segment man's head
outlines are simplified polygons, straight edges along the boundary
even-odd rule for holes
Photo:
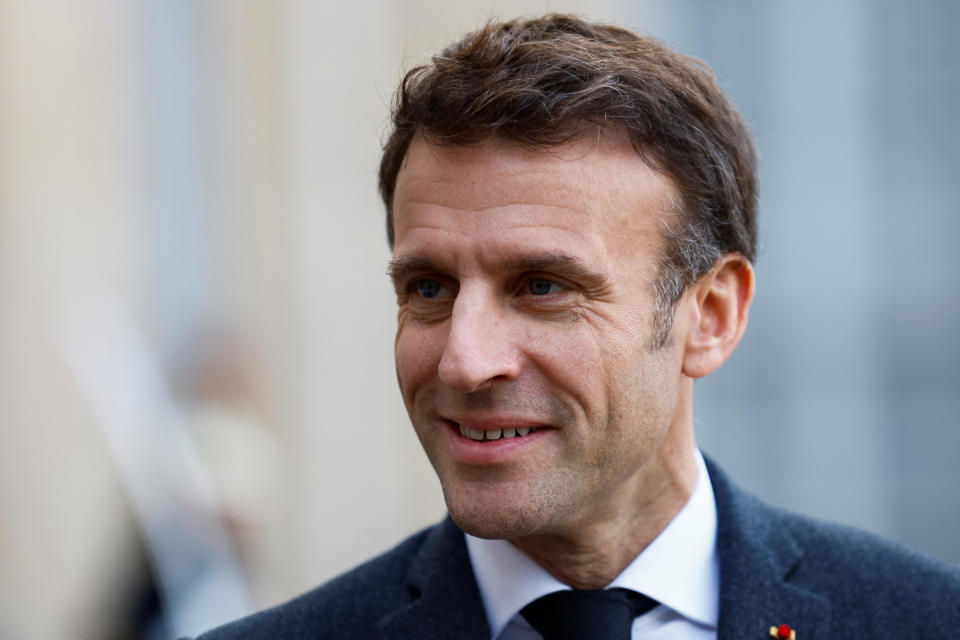
[[[727,358],[742,335],[753,287],[751,259],[754,249],[753,154],[744,126],[700,64],[616,27],[595,27],[563,16],[486,27],[406,77],[396,104],[394,132],[386,147],[380,174],[394,256],[390,267],[399,302],[396,359],[400,389],[420,440],[439,475],[450,513],[464,530],[485,537],[574,536],[612,521],[657,532],[683,503],[693,471],[692,379],[709,373]]]
[[[432,63],[414,68],[406,76],[395,96],[391,131],[380,165],[380,191],[387,210],[387,231],[390,244],[394,243],[393,198],[398,174],[411,141],[419,134],[438,145],[472,144],[494,135],[534,148],[549,148],[602,128],[623,130],[638,155],[654,168],[672,177],[678,195],[670,216],[664,219],[665,238],[656,285],[658,341],[668,340],[672,306],[687,286],[709,270],[720,256],[734,251],[753,262],[756,251],[756,159],[749,131],[704,62],[672,51],[657,41],[613,25],[594,24],[568,15],[550,15],[539,18],[488,24],[445,49]]]

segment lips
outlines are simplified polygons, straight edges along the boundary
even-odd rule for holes
[[[460,423],[459,430],[461,435],[476,441],[493,441],[503,439],[526,436],[537,429],[532,427],[508,427],[483,430],[470,428]]]
[[[546,437],[554,429],[539,422],[516,416],[469,416],[457,416],[463,421],[444,418],[446,438],[451,456],[457,463],[472,466],[483,466],[505,464]]]

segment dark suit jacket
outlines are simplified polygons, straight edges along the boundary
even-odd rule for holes
[[[768,639],[770,627],[786,623],[796,630],[798,640],[946,638],[960,634],[960,570],[855,530],[815,521],[769,507],[733,486],[724,474],[708,460],[718,511],[718,552],[720,560],[721,592],[718,638],[731,640]],[[412,537],[390,551],[292,601],[201,635],[200,640],[303,639],[309,638],[452,639],[489,640],[490,634],[462,534],[449,519]]]

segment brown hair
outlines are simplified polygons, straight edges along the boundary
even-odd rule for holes
[[[541,17],[504,22],[492,21],[453,44],[428,63],[408,71],[395,95],[392,113],[393,128],[385,144],[380,167],[380,192],[387,209],[387,232],[391,247],[394,241],[392,203],[397,176],[410,143],[418,132],[435,144],[470,144],[495,135],[535,147],[558,145],[580,136],[587,126],[619,127],[626,131],[633,146],[647,163],[673,177],[681,198],[677,218],[666,221],[666,241],[656,286],[658,337],[660,344],[667,342],[672,316],[672,306],[689,284],[711,269],[718,256],[735,251],[752,261],[756,252],[756,158],[750,133],[704,62],[675,52],[658,41],[617,26],[589,23],[575,16],[552,14]]]

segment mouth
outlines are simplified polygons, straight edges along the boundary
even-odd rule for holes
[[[460,422],[449,419],[444,419],[451,455],[457,463],[473,467],[505,464],[546,437],[553,427],[525,420],[503,416],[495,418],[488,417]]]
[[[529,434],[537,431],[538,427],[507,427],[499,429],[483,430],[473,429],[461,424],[453,423],[454,426],[459,429],[460,435],[475,441],[494,441],[519,437],[524,437]]]

